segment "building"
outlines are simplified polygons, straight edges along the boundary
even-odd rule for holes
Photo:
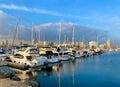
[[[106,42],[106,48],[109,49],[111,48],[111,42],[112,41],[108,40]]]
[[[47,46],[47,42],[45,41],[41,41],[37,44],[40,46],[44,46],[42,47]]]
[[[96,41],[92,41],[90,42],[89,43],[89,48],[97,48],[98,47],[98,43]]]
[[[101,44],[98,46],[102,49],[104,49],[106,46],[106,44]]]
[[[82,42],[79,42],[79,48],[82,49],[85,47],[84,42],[80,41]]]

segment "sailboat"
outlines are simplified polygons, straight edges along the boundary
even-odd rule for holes
[[[58,55],[58,59],[61,61],[65,61],[69,60],[69,56],[68,55],[64,55],[64,54],[66,51],[60,49],[61,43],[61,36],[62,24],[60,22],[60,26],[59,37],[59,47],[57,47],[61,50],[57,51]],[[61,52],[61,57],[60,55]]]
[[[11,57],[10,55],[10,58],[12,62],[12,64],[18,66],[17,68],[24,68],[24,66],[34,67],[39,66],[46,64],[48,60],[47,61],[47,57],[41,57],[39,56],[39,52],[36,47],[25,47],[27,48],[23,47],[25,48],[21,48],[15,52]],[[16,33],[18,30],[18,28],[16,28]],[[14,40],[15,40],[14,38],[13,42],[14,44]],[[33,26],[32,29],[33,31]],[[31,35],[33,36],[33,34]],[[31,38],[33,39],[33,37]]]
[[[7,56],[6,55],[3,49],[1,47],[0,49],[0,62],[2,62],[6,61]]]

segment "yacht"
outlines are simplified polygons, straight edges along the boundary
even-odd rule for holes
[[[84,50],[80,51],[81,58],[82,57],[88,57],[89,56],[89,52],[87,50]]]
[[[46,50],[48,49],[44,48],[40,48],[39,50],[39,54],[43,56],[47,55],[46,54]]]
[[[70,59],[68,55],[61,55],[63,56],[58,56],[58,59],[61,61],[68,61]]]
[[[58,58],[54,57],[49,59],[48,58],[48,63],[59,63],[60,61]]]
[[[47,63],[47,57],[46,57],[41,56],[40,58],[39,53],[36,47],[27,47],[25,50],[25,48],[20,50],[17,52],[12,56],[10,56],[11,61],[14,63],[21,65],[27,65],[31,67],[44,65],[45,64]]]
[[[53,51],[53,56],[56,57],[61,61],[65,61],[69,60],[69,56],[64,53],[66,52],[61,52]]]
[[[75,58],[80,58],[81,57],[80,54],[75,53],[73,53],[71,54],[70,55]]]
[[[10,61],[9,57],[8,57],[5,52],[1,47],[0,49],[0,62],[3,62]]]
[[[0,50],[0,62],[1,62],[5,61],[7,57],[3,49],[1,47]]]
[[[95,51],[96,54],[101,54],[102,52],[103,51],[99,48],[96,48]]]

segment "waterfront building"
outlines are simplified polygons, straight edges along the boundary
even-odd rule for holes
[[[5,44],[8,48],[8,40],[5,40]]]
[[[97,47],[98,47],[98,43],[95,41],[90,41],[89,44],[89,48],[93,48],[93,49]]]
[[[0,45],[3,46],[9,45],[8,44],[8,40],[3,40],[5,41],[2,41]]]
[[[76,42],[75,45],[76,46],[78,47],[79,46],[79,42]]]
[[[78,44],[80,49],[83,49],[85,47],[84,42],[80,41],[82,42],[78,42],[80,43]]]
[[[44,46],[42,47],[47,46],[47,42],[45,41],[41,41],[37,44],[40,46]]]
[[[111,42],[112,41],[108,40],[106,42],[106,48],[109,49],[111,48]]]
[[[1,41],[1,46],[4,46],[5,45],[4,41]]]
[[[102,49],[104,49],[106,46],[106,44],[101,44],[98,46]]]

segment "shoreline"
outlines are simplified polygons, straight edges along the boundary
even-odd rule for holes
[[[17,75],[18,73],[14,71],[14,70],[9,68],[9,67],[4,66],[0,66],[0,87],[40,87],[40,86],[39,82],[34,79],[26,79],[28,78],[24,79],[23,79]]]
[[[15,81],[8,78],[0,78],[0,86],[3,87],[33,87],[31,86],[30,86],[21,81]]]

